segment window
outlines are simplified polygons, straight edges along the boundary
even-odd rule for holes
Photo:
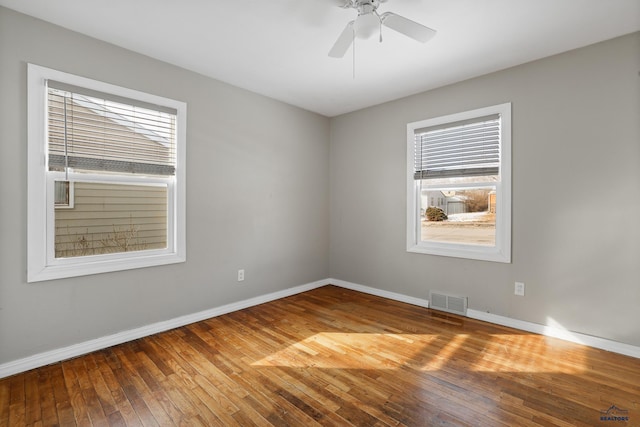
[[[64,181],[54,181],[54,205],[56,209],[69,208],[74,208],[74,187],[73,182],[66,180]]]
[[[186,104],[176,101],[28,64],[28,281],[31,282],[152,266],[185,261],[185,184]]]
[[[407,251],[412,252],[510,263],[511,239],[511,103],[475,110],[407,124],[407,206]]]

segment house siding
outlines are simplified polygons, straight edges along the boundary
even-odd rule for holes
[[[56,257],[69,257],[139,250],[167,248],[167,187],[153,186],[74,182],[74,208],[56,208],[55,213],[56,245]]]

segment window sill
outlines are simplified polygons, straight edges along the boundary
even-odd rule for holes
[[[94,260],[88,261],[86,257],[82,257],[82,262],[73,262],[73,259],[64,259],[59,263],[52,265],[47,265],[37,271],[28,271],[27,282],[35,282],[51,280],[95,274],[148,267],[186,262],[186,257],[184,254],[166,253],[159,254],[155,253],[151,254],[146,251],[141,252],[125,257],[120,256],[116,259],[105,259],[104,256],[96,256]]]
[[[477,245],[465,245],[430,242],[432,243],[421,242],[423,243],[407,246],[407,252],[413,253],[462,258],[476,260],[496,262],[507,263],[511,263],[510,255],[496,247],[490,247]]]

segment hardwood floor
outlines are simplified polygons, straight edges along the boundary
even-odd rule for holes
[[[553,426],[640,425],[640,360],[533,334],[463,318],[328,285],[315,290],[172,330],[0,380],[0,426],[125,426],[217,426],[310,426],[314,425],[407,426]],[[628,421],[600,421],[601,415],[614,404],[609,416],[628,417]]]

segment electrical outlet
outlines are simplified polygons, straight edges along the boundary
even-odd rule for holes
[[[239,269],[237,275],[237,281],[244,281],[245,277],[245,273],[244,269]]]
[[[514,293],[515,295],[520,296],[525,296],[525,284],[522,282],[515,282]]]

